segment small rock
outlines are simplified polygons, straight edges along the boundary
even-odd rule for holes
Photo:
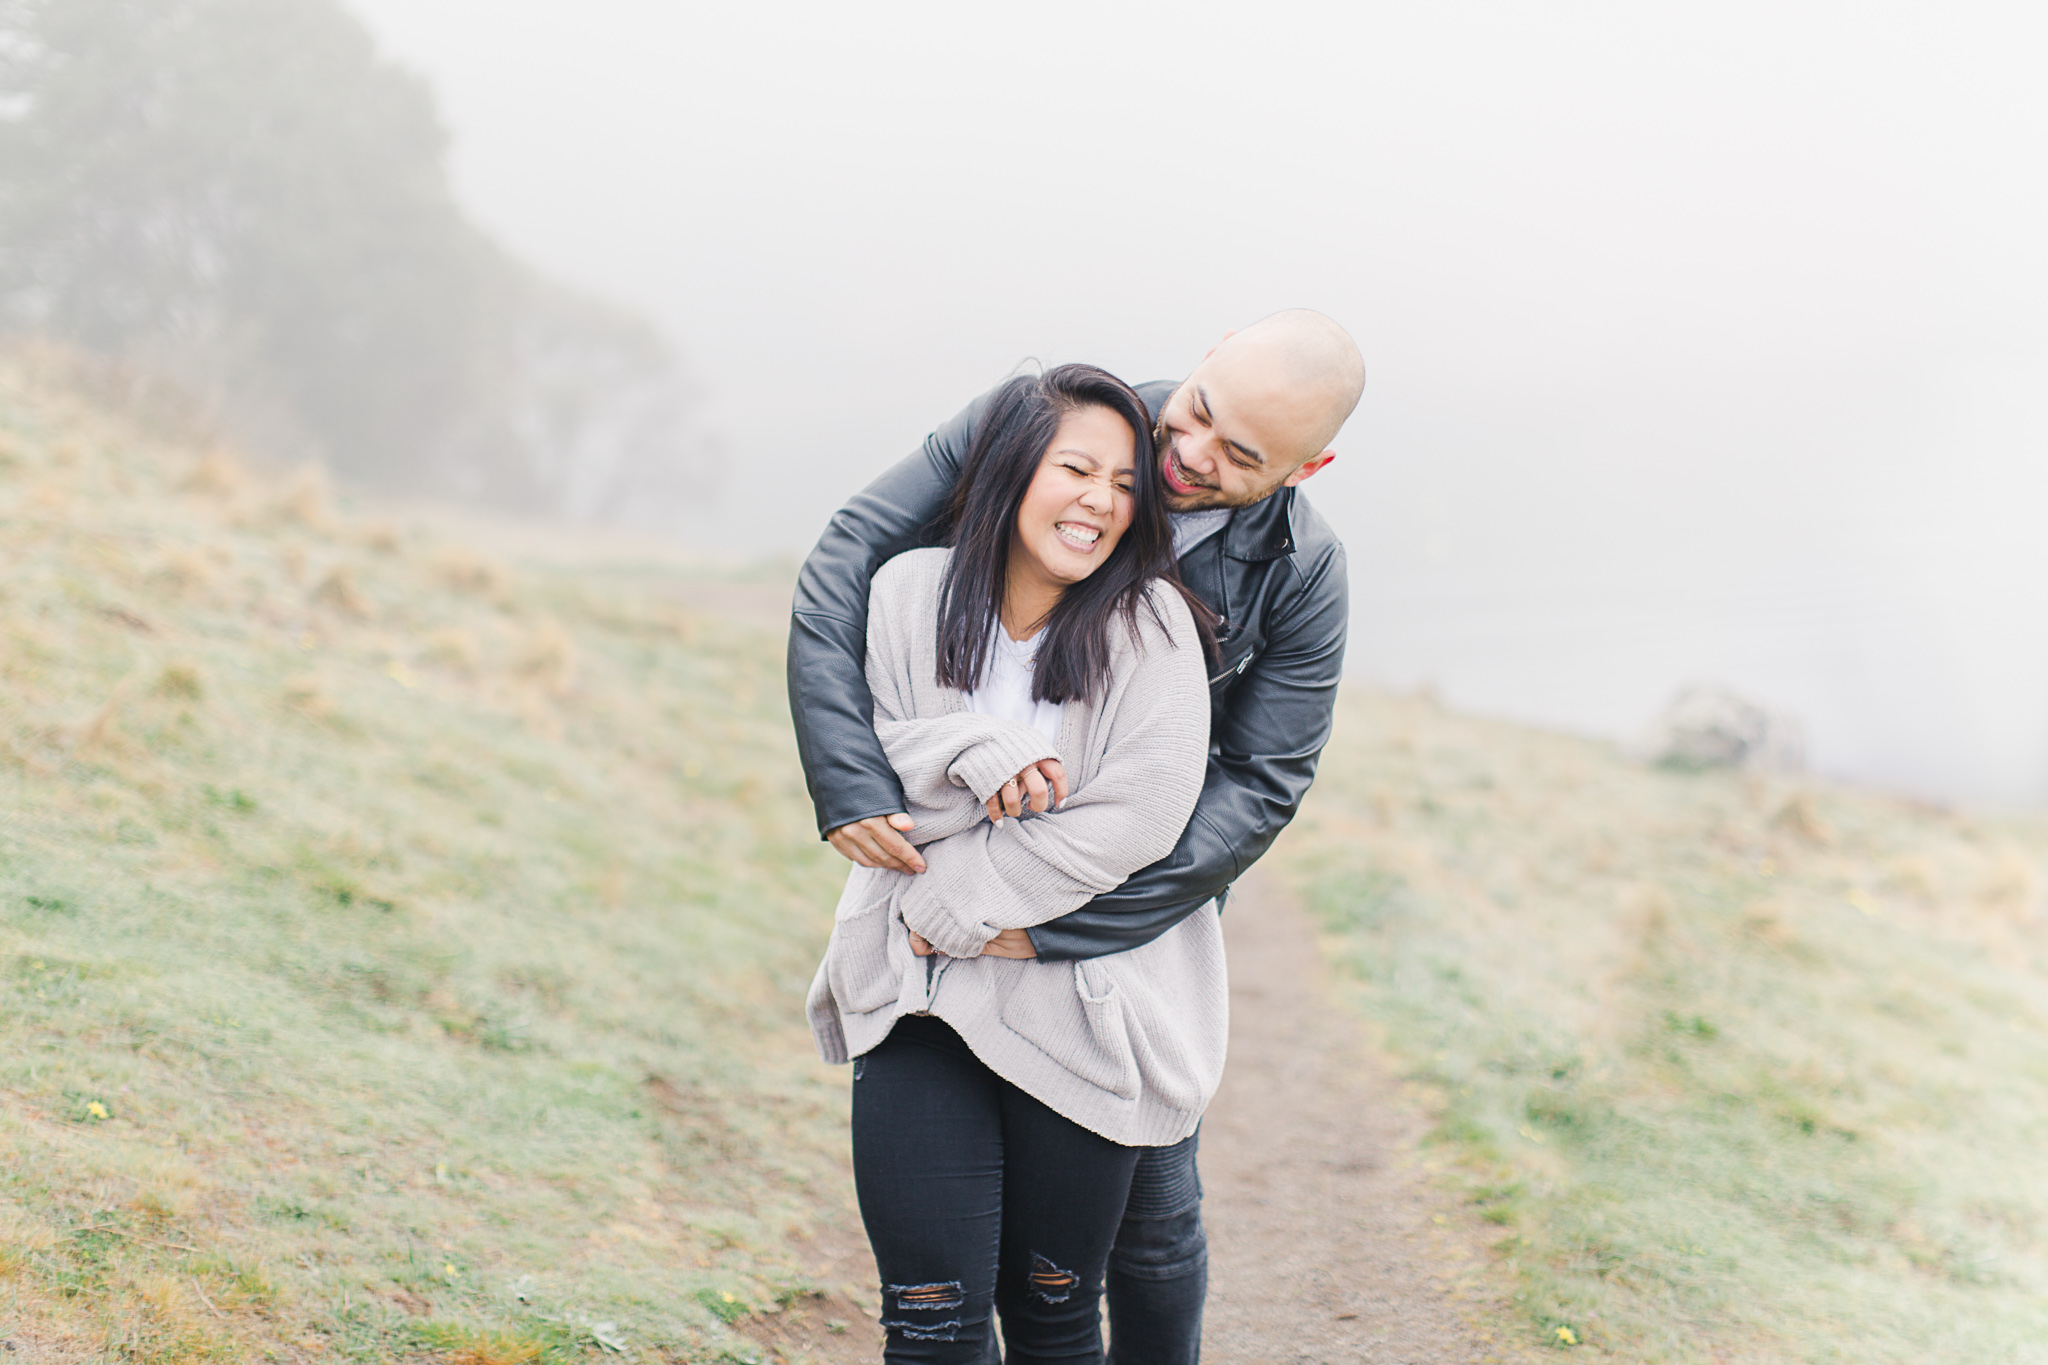
[[[1805,748],[1803,730],[1796,719],[1767,708],[1717,684],[1695,684],[1682,690],[1666,709],[1640,747],[1647,758],[1658,765],[1690,771],[1723,768],[1793,772],[1804,768]]]

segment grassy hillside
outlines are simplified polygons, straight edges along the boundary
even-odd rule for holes
[[[693,614],[674,574],[522,570],[337,510],[319,480],[258,480],[226,456],[159,444],[9,372],[0,376],[0,1331],[39,1360],[443,1360],[489,1365],[623,1353],[638,1359],[755,1360],[782,1304],[807,1302],[817,1233],[845,1231],[842,1092],[813,1062],[797,1008],[844,872],[811,833],[781,695],[779,634]]]
[[[749,588],[650,564],[502,564],[431,535],[340,509],[317,479],[256,477],[226,456],[149,438],[58,391],[0,369],[0,1333],[41,1361],[352,1361],[801,1360],[860,1310],[832,1292],[858,1259],[844,1164],[844,1078],[815,1065],[798,1008],[844,869],[812,836],[782,700],[779,629],[706,612]],[[1440,1109],[1435,1141],[1520,1287],[1527,1341],[1630,1361],[2032,1362],[2048,1348],[2048,930],[2042,907],[2048,819],[1962,815],[1832,788],[1646,770],[1595,744],[1447,715],[1424,701],[1351,694],[1311,803],[1272,860],[1318,914],[1351,995]]]
[[[2048,820],[1957,815],[1868,794],[1714,774],[1650,772],[1600,745],[1447,715],[1424,701],[1352,695],[1310,806],[1276,859],[1324,923],[1327,947],[1348,969],[1355,998],[1442,1106],[1436,1139],[1455,1155],[1474,1210],[1503,1229],[1499,1252],[1517,1272],[1532,1339],[1633,1361],[2019,1362],[2048,1360],[2048,937],[2041,900]]]

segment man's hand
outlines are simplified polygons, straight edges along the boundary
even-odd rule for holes
[[[884,869],[915,874],[926,870],[925,860],[901,834],[915,828],[914,820],[904,812],[884,816],[875,816],[838,827],[827,834],[827,841],[846,858],[863,867]]]
[[[1067,798],[1068,786],[1063,766],[1058,760],[1048,758],[1026,767],[985,803],[991,821],[999,826],[1005,814],[1020,817],[1027,803],[1034,812],[1042,813]]]
[[[1035,959],[1036,951],[1026,931],[1021,929],[1005,929],[982,947],[981,956],[1017,959]],[[928,941],[914,931],[909,931],[909,941],[914,954],[920,957],[932,955],[935,951]]]

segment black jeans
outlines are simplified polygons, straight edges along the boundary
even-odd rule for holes
[[[1113,1143],[1068,1120],[986,1068],[948,1025],[930,1016],[899,1018],[886,1041],[856,1062],[852,1114],[853,1157],[860,1208],[881,1276],[886,1361],[994,1365],[997,1312],[1008,1365],[1103,1361],[1100,1305],[1106,1268],[1141,1150]]]
[[[1107,1286],[1112,1365],[1196,1365],[1199,1359],[1202,1318],[1207,1282],[1207,1245],[1201,1219],[1201,1189],[1196,1167],[1199,1133],[1174,1146],[1142,1149],[1108,1265]]]

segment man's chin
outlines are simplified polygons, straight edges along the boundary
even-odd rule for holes
[[[1180,513],[1233,508],[1238,505],[1220,490],[1203,488],[1189,493],[1182,493],[1172,490],[1170,485],[1164,499],[1169,512]]]

